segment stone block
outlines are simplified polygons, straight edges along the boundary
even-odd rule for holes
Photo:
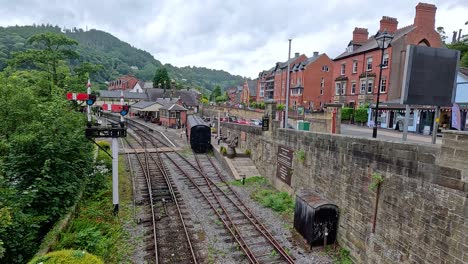
[[[440,166],[440,175],[446,177],[456,179],[461,179],[461,170],[449,167],[444,166]]]
[[[433,182],[435,184],[449,188],[461,191],[464,191],[465,189],[464,182],[451,178],[440,176],[438,177],[434,177]]]

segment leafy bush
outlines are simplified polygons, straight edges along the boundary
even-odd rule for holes
[[[384,179],[384,178],[381,174],[377,173],[373,173],[371,177],[371,184],[369,186],[369,190],[374,191],[383,183]]]
[[[352,108],[342,108],[341,116],[341,120],[350,120],[352,115],[354,114],[354,109]]]
[[[261,109],[265,109],[265,103],[263,102],[261,102],[257,104],[257,108]]]
[[[257,108],[257,103],[255,102],[251,102],[250,105],[250,107],[255,108]]]
[[[367,110],[366,108],[359,108],[355,111],[354,118],[355,122],[366,123],[368,119],[368,115]]]
[[[251,150],[247,149],[246,151],[245,149],[245,154],[250,156],[251,154]]]
[[[49,253],[43,256],[37,257],[30,261],[29,264],[41,264],[39,263],[46,264],[104,264],[104,262],[96,256],[93,255],[81,250],[60,250],[62,251],[57,251]]]
[[[295,152],[297,158],[300,162],[304,162],[305,160],[305,151],[303,150],[298,150],[297,152],[296,150],[296,154]]]
[[[278,112],[279,111],[283,111],[285,108],[284,104],[278,104],[277,107]]]
[[[223,146],[220,147],[220,152],[222,155],[226,155],[227,153],[227,149]]]
[[[265,189],[260,189],[252,194],[253,199],[261,204],[265,207],[270,208],[275,211],[281,213],[292,214],[294,210],[294,202],[290,195],[286,192],[278,192],[273,190]]]

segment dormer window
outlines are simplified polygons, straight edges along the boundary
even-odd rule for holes
[[[353,52],[353,45],[349,45],[347,48],[347,52]]]

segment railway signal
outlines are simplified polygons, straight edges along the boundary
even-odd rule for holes
[[[120,112],[121,116],[126,116],[129,112],[130,106],[128,105],[122,105],[122,108]]]
[[[89,94],[87,101],[86,99],[86,104],[90,106],[94,104],[96,102],[97,98],[96,94]]]

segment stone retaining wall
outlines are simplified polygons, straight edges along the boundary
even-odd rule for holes
[[[260,173],[279,189],[294,193],[302,188],[313,190],[340,207],[340,217],[338,240],[341,245],[350,249],[352,258],[358,263],[468,263],[468,201],[468,133],[458,132],[445,134],[441,147],[328,134],[307,132],[284,129],[278,129],[278,121],[273,121],[273,131],[263,132],[258,128],[226,123],[221,124],[224,131],[244,138],[238,142],[242,148],[251,150],[252,158]],[[295,151],[291,186],[276,178],[277,160],[277,152],[279,144]],[[376,191],[369,190],[372,175],[377,173],[385,177],[381,186],[374,234],[372,230],[374,211],[376,203]],[[305,154],[305,160],[297,157],[300,152]]]

